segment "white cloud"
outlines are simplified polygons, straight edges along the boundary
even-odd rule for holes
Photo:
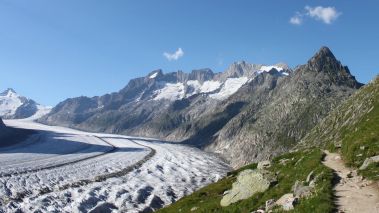
[[[294,16],[290,18],[289,22],[292,24],[297,25],[301,25],[306,17],[309,17],[323,22],[326,24],[330,24],[338,18],[342,13],[338,11],[333,7],[328,7],[318,6],[314,7],[306,6],[304,9],[306,10],[302,12],[297,12]]]
[[[182,48],[178,48],[178,50],[177,51],[173,53],[169,53],[165,52],[163,53],[164,57],[168,58],[166,59],[170,61],[174,60],[177,60],[182,57],[184,56],[184,50],[183,52]]]
[[[303,17],[299,14],[296,14],[296,15],[290,18],[290,23],[296,25],[301,25],[303,21],[302,18]]]
[[[327,24],[330,24],[338,18],[341,14],[341,13],[337,11],[334,7],[324,7],[320,6],[314,7],[306,6],[305,8],[307,12],[307,15],[311,17],[317,19],[315,20],[320,20]]]

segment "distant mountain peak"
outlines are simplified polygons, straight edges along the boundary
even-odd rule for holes
[[[33,100],[20,95],[12,88],[9,88],[0,93],[0,116],[7,119],[15,119],[32,118],[30,117],[36,118],[41,115],[41,116],[49,112],[51,108],[40,105]]]
[[[5,90],[1,93],[0,94],[2,96],[6,96],[11,97],[9,96],[16,95],[17,94],[15,90],[11,88],[9,88]]]

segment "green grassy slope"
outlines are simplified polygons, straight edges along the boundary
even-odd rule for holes
[[[301,145],[306,146],[310,145],[315,146],[323,146],[333,151],[340,147],[342,147],[340,151],[344,160],[348,166],[358,168],[360,167],[366,158],[379,155],[379,76],[377,78],[357,92],[345,102],[338,107],[318,125],[302,140]],[[370,165],[366,170],[360,171],[362,175],[370,179],[379,180],[379,163]]]
[[[319,175],[316,184],[315,192],[310,198],[301,200],[300,202],[292,212],[331,212],[333,208],[332,199],[332,174],[331,170],[324,166],[321,162],[323,155],[321,151],[316,148],[311,150],[286,154],[274,159],[270,170],[278,174],[278,183],[270,188],[264,193],[258,193],[249,198],[230,205],[227,207],[220,207],[220,201],[225,190],[229,190],[236,179],[238,173],[243,170],[256,168],[256,164],[251,164],[241,168],[228,174],[228,176],[217,182],[209,185],[190,195],[183,198],[169,206],[158,211],[163,213],[191,212],[192,207],[198,207],[194,212],[250,212],[259,208],[265,205],[265,201],[271,199],[278,199],[284,194],[291,192],[291,188],[294,184],[296,180],[305,180],[308,174],[313,170],[315,175]],[[280,164],[280,159],[288,159],[286,165]]]

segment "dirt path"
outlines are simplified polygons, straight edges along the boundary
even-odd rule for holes
[[[349,212],[368,213],[379,213],[379,192],[378,185],[370,181],[364,180],[351,169],[346,167],[341,159],[340,155],[335,153],[330,153],[327,151],[325,151],[326,155],[323,164],[330,168],[334,170],[336,175],[336,182],[334,188],[336,199],[336,204],[339,212],[344,212],[351,213]]]

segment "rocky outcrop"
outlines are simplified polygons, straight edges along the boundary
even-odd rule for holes
[[[360,166],[359,170],[363,170],[367,168],[371,163],[378,163],[379,161],[379,155],[371,157],[365,159],[365,160],[361,166]]]
[[[285,194],[276,201],[276,205],[281,206],[283,210],[288,211],[294,209],[294,207],[297,203],[298,202],[298,198],[294,197],[295,196],[291,193],[287,193],[289,194]]]
[[[304,183],[299,181],[296,181],[293,187],[292,186],[293,195],[298,198],[307,198],[312,195],[313,187],[304,185]]]
[[[233,183],[231,190],[225,192],[223,197],[220,203],[221,206],[227,206],[240,200],[246,199],[258,192],[262,192],[266,191],[269,187],[277,181],[275,175],[267,171],[263,170],[254,170],[248,169],[243,171],[238,174],[236,182]]]

